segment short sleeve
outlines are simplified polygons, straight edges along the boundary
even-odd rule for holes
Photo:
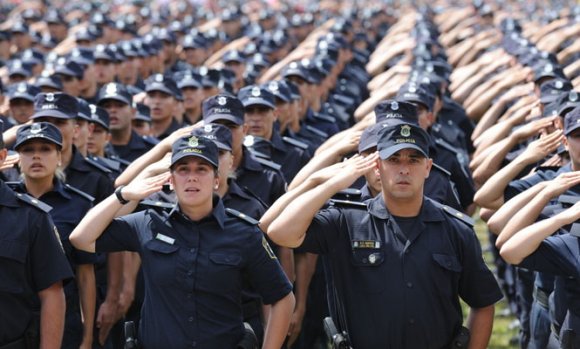
[[[341,211],[336,208],[329,208],[320,211],[316,214],[307,230],[305,238],[303,242],[299,248],[301,252],[307,252],[319,254],[324,254],[330,251],[338,240],[338,238],[340,231],[340,223]]]
[[[31,225],[34,229],[34,233],[31,240],[30,255],[31,267],[34,289],[37,292],[45,289],[57,282],[68,279],[73,277],[73,274],[63,249],[58,231],[49,215],[44,213],[39,215],[37,220]]]
[[[518,266],[555,275],[580,278],[580,266],[577,259],[580,252],[580,248],[578,245],[578,238],[568,234],[561,234],[546,238],[540,245],[536,251],[524,259]]]
[[[248,261],[246,267],[246,272],[252,285],[258,292],[262,298],[263,304],[272,304],[283,298],[292,291],[292,286],[288,280],[278,260],[269,245],[263,233],[257,229],[251,235],[247,244],[248,248],[246,249]]]
[[[148,228],[145,223],[146,222],[144,214],[145,211],[143,211],[114,219],[105,230],[101,236],[96,240],[96,252],[140,251],[140,242],[138,234]]]
[[[462,249],[463,253],[462,262],[463,267],[459,287],[459,295],[470,307],[477,308],[485,307],[493,304],[502,299],[503,295],[494,276],[485,263],[483,259],[481,247],[479,242],[473,230],[467,228],[459,233],[463,244]]]

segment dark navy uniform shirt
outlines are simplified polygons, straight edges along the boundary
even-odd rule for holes
[[[172,134],[172,133],[180,128],[181,128],[181,126],[177,120],[173,117],[171,123],[165,131],[160,135],[158,137],[159,140],[162,140]]]
[[[22,337],[33,316],[33,311],[37,309],[37,293],[49,287],[55,283],[72,277],[72,273],[59,240],[58,233],[48,213],[21,199],[0,180],[0,221],[2,225],[0,231],[0,346]]]
[[[131,162],[133,161],[154,147],[156,143],[153,139],[149,137],[145,138],[141,136],[134,131],[132,131],[130,140],[128,144],[124,145],[112,145],[116,155],[122,159]]]
[[[247,188],[264,202],[268,205],[271,205],[286,192],[286,183],[282,173],[278,170],[260,163],[252,153],[243,145],[243,158],[236,172],[236,181],[239,186],[243,188]]]
[[[256,226],[236,217],[227,214],[221,200],[215,196],[212,214],[197,222],[191,221],[177,208],[166,215],[153,210],[148,210],[115,219],[96,242],[97,251],[116,251],[127,250],[140,252],[146,291],[141,315],[140,338],[145,348],[234,348],[243,335],[242,312],[241,306],[242,276],[246,273],[265,304],[273,304],[293,290],[278,261],[265,241],[263,234]]]
[[[493,304],[503,297],[493,275],[483,261],[481,248],[472,227],[464,222],[469,220],[456,211],[425,198],[419,215],[416,230],[403,234],[386,208],[381,194],[358,207],[333,207],[319,212],[312,221],[301,248],[309,252],[325,254],[332,271],[335,285],[346,312],[348,328],[353,347],[359,349],[393,348],[402,349],[437,349],[447,347],[463,322],[459,296],[471,307],[485,307]]]
[[[72,186],[95,198],[94,204],[97,204],[113,193],[114,189],[113,184],[108,175],[108,170],[104,170],[94,165],[80,154],[73,145],[73,153],[71,161],[65,170],[66,180],[67,184]]]
[[[234,209],[256,220],[260,219],[267,209],[265,205],[257,197],[241,188],[235,181],[230,179],[228,182],[229,189],[222,199],[224,206],[230,208]]]
[[[296,175],[310,159],[307,149],[303,149],[290,145],[284,141],[277,131],[273,131],[270,142],[271,144],[270,155],[272,160],[282,166],[281,170],[287,182],[290,183]]]

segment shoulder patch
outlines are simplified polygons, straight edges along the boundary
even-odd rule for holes
[[[284,136],[286,137],[282,137],[284,142],[285,142],[293,146],[301,149],[306,150],[309,148],[309,145],[305,143],[289,137]]]
[[[449,206],[445,205],[441,205],[444,211],[445,212],[453,217],[462,221],[472,227],[473,227],[475,223],[473,219],[467,215]]]
[[[225,208],[227,214],[231,215],[230,216],[238,218],[252,225],[258,225],[259,221],[236,210],[229,208]]]
[[[41,210],[42,211],[48,213],[52,210],[52,207],[49,205],[27,194],[19,193],[15,192],[16,197],[21,201],[26,203]]]
[[[441,147],[439,148],[442,148],[455,154],[459,151],[458,150],[450,144],[441,138],[437,138],[439,137],[435,138],[435,143]]]
[[[94,202],[95,198],[92,196],[84,192],[79,189],[72,186],[68,184],[64,184],[65,189],[75,193],[76,194],[90,201],[90,202]]]
[[[366,203],[362,202],[353,201],[347,200],[342,200],[330,199],[329,202],[331,206],[349,208],[354,208],[367,210],[367,206]]]
[[[278,164],[265,158],[259,157],[261,156],[256,156],[255,159],[260,164],[275,170],[277,171],[281,170],[281,165]]]
[[[330,136],[327,133],[320,130],[312,126],[308,125],[306,125],[306,129],[310,132],[325,139],[326,139]]]
[[[439,165],[433,162],[432,167],[433,168],[441,172],[450,178],[451,174],[450,172]]]
[[[110,159],[119,163],[125,166],[129,166],[131,163],[130,161],[123,159],[116,155],[112,156],[110,156]]]
[[[101,157],[91,156],[90,158],[95,161],[101,164],[109,169],[113,171],[120,171],[121,167],[121,165],[118,161]]]
[[[333,196],[333,199],[338,200],[342,200],[360,202],[362,194],[361,190],[354,188],[347,188],[340,191]]]
[[[107,168],[103,165],[94,160],[89,158],[85,158],[85,161],[94,168],[95,168],[102,172],[106,174],[110,174],[112,171]]]

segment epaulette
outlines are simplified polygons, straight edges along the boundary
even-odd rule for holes
[[[262,200],[262,199],[246,186],[242,186],[244,187],[241,187],[242,191],[246,194],[257,200],[260,204],[264,206],[264,208],[268,209],[269,207],[269,205]]]
[[[329,138],[327,133],[320,130],[312,126],[308,125],[306,125],[306,129],[310,132],[325,139]]]
[[[225,208],[226,212],[230,215],[234,217],[238,218],[252,225],[258,225],[259,221],[245,214],[233,209],[229,208]]]
[[[92,196],[84,192],[79,189],[72,186],[68,184],[64,184],[64,188],[70,191],[75,193],[91,202],[94,202],[95,198]]]
[[[441,205],[444,211],[445,212],[453,217],[462,221],[472,227],[473,227],[475,223],[473,219],[467,215],[449,206],[445,205]]]
[[[363,202],[352,201],[348,200],[340,200],[332,199],[328,201],[331,206],[340,207],[352,208],[363,209],[367,210],[367,205]]]
[[[94,160],[89,158],[85,158],[85,160],[88,164],[104,173],[109,174],[112,172],[112,171]]]
[[[49,205],[27,194],[19,193],[15,192],[16,197],[20,200],[47,213],[49,213],[52,209],[53,208]]]
[[[249,147],[248,150],[257,158],[268,159],[272,158],[270,156],[262,152],[258,151],[253,148]]]
[[[171,210],[175,208],[175,204],[161,201],[151,200],[143,200],[139,202],[139,205],[150,207],[166,209],[167,210]]]
[[[102,164],[104,166],[113,171],[120,171],[121,167],[120,163],[116,161],[111,159],[107,159],[102,157],[90,156],[91,159],[97,162]]]
[[[441,138],[435,138],[435,143],[440,146],[440,147],[449,151],[455,154],[459,151],[458,150],[450,144]]]
[[[451,174],[450,172],[439,165],[438,165],[435,163],[433,163],[432,166],[434,169],[438,170],[443,173],[450,178]]]
[[[572,206],[577,202],[580,200],[580,196],[570,195],[560,195],[558,198],[558,202],[564,207],[568,207]]]
[[[115,155],[116,156],[111,156],[110,159],[119,163],[125,166],[129,166],[131,163],[131,161],[126,160],[119,157]]]
[[[159,140],[153,137],[147,136],[142,136],[142,138],[144,141],[146,143],[154,146],[158,144],[159,142]]]
[[[281,170],[281,165],[262,157],[256,156],[255,160],[260,164],[278,171]]]
[[[569,234],[573,236],[578,237],[580,238],[580,223],[573,223],[570,229]]]
[[[306,150],[309,148],[308,144],[305,143],[289,137],[284,136],[286,137],[282,137],[285,142],[296,147],[301,149]]]
[[[336,119],[335,118],[331,116],[318,113],[316,113],[315,115],[314,113],[314,118],[320,120],[331,123],[336,123]]]
[[[361,190],[354,188],[347,188],[340,191],[333,196],[334,201],[335,200],[339,200],[354,201],[360,202],[360,201],[362,194]]]

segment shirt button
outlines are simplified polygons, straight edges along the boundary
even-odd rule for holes
[[[193,271],[189,270],[187,273],[188,276],[191,276],[193,273]]]
[[[410,318],[408,322],[410,324],[414,324],[415,323],[415,319],[414,318]]]
[[[196,347],[197,346],[197,342],[195,341],[192,342],[192,347]]]
[[[195,248],[191,248],[190,251],[192,253],[196,252],[195,251]]]
[[[194,318],[193,317],[189,317],[188,320],[189,322],[193,322]]]
[[[407,282],[407,286],[408,288],[412,288],[413,286],[412,282]]]

